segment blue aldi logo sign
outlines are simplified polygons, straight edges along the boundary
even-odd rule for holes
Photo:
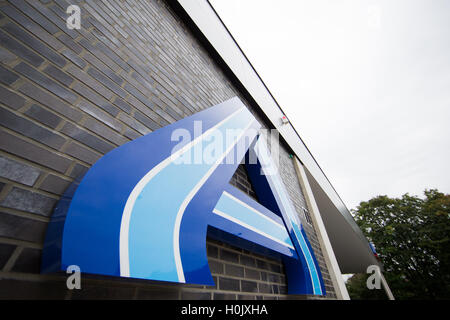
[[[105,275],[194,284],[215,285],[209,269],[206,248],[206,235],[260,254],[282,257],[286,269],[289,293],[325,295],[325,291],[319,267],[308,240],[282,182],[264,139],[260,134],[261,125],[237,97],[181,120],[121,146],[102,157],[81,180],[72,185],[55,208],[47,233],[43,257],[42,272],[64,271],[70,265],[78,265],[82,272]],[[244,160],[259,199],[258,203],[228,183],[242,160]]]

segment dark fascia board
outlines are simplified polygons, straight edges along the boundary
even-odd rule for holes
[[[368,242],[340,197],[318,164],[294,127],[290,123],[282,124],[281,119],[285,114],[261,78],[243,52],[208,0],[166,0],[169,5],[187,26],[236,86],[237,88],[252,105],[256,107],[260,116],[278,130],[281,137],[287,145],[297,156],[313,178],[317,182],[333,204],[338,212],[347,222],[351,228],[363,243],[368,255],[373,255]]]

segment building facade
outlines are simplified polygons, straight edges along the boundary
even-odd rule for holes
[[[0,77],[0,298],[87,299],[310,299],[344,299],[346,292],[342,287],[341,271],[355,272],[370,264],[364,261],[353,268],[355,260],[362,261],[357,254],[343,250],[348,243],[340,239],[339,232],[330,228],[346,222],[361,243],[359,249],[371,262],[366,246],[348,217],[333,217],[336,203],[292,144],[281,133],[279,161],[279,173],[308,238],[321,271],[326,295],[288,295],[285,268],[281,259],[265,256],[213,239],[207,239],[208,262],[215,284],[211,286],[170,283],[86,274],[82,274],[82,290],[69,290],[66,285],[67,273],[41,274],[41,263],[46,231],[55,207],[68,187],[77,179],[81,179],[97,160],[107,153],[128,142],[237,96],[265,128],[278,128],[221,52],[214,47],[214,39],[202,30],[202,24],[184,1],[160,1],[118,0],[110,1],[74,0],[2,1],[0,5]],[[240,165],[229,183],[252,198],[257,198],[244,166]],[[72,4],[79,5],[81,16],[80,29],[69,29],[66,22],[69,15],[66,10]],[[208,1],[196,1],[207,9]],[[209,6],[209,14],[216,14]],[[355,242],[349,235],[348,242]]]

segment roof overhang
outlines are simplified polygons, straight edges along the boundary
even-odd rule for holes
[[[208,42],[208,49],[215,56],[219,56],[226,68],[233,74],[233,78],[239,82],[239,87],[244,89],[264,115],[279,132],[282,138],[302,162],[305,168],[318,206],[340,268],[342,273],[353,273],[366,272],[367,266],[378,263],[373,254],[367,240],[355,222],[349,211],[294,128],[290,123],[282,125],[281,120],[284,113],[270,92],[211,5],[207,0],[178,0],[169,2],[188,26],[195,28],[196,34]]]

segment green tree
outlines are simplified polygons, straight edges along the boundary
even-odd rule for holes
[[[441,193],[433,189],[424,191],[424,199],[406,194],[399,198],[390,198],[386,196],[378,196],[357,206],[356,210],[352,210],[355,220],[365,235],[374,245],[384,267],[384,275],[396,299],[450,299],[450,261],[449,257],[450,249],[450,195]],[[350,296],[357,299],[382,298],[376,290],[368,290],[365,283],[366,275],[353,276],[347,283]]]

